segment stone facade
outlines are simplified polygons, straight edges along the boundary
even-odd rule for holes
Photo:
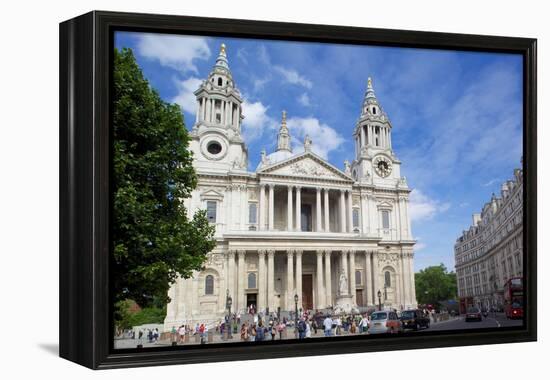
[[[490,201],[485,204],[480,214],[473,214],[473,225],[457,239],[455,246],[455,263],[458,286],[458,294],[461,304],[461,312],[471,305],[488,308],[493,307],[501,308],[504,303],[503,295],[505,282],[511,277],[523,277],[523,179],[522,170],[516,168],[513,179],[502,184],[500,197],[493,195]]]
[[[295,294],[301,309],[334,308],[343,294],[350,295],[353,306],[359,308],[378,304],[378,289],[383,293],[382,302],[384,306],[398,309],[416,307],[413,262],[413,241],[408,208],[410,190],[400,172],[400,163],[391,148],[391,125],[375,96],[370,77],[359,119],[353,135],[356,146],[355,161],[344,163],[344,170],[339,169],[316,154],[310,138],[306,137],[302,152],[292,152],[290,141],[292,137],[283,111],[276,152],[269,154],[262,152],[261,161],[254,172],[248,171],[248,150],[241,136],[242,98],[233,81],[224,45],[211,73],[195,93],[197,100],[197,117],[192,131],[190,148],[194,154],[194,165],[199,179],[197,187],[185,204],[190,217],[199,209],[206,209],[210,221],[215,225],[217,246],[210,254],[203,271],[194,273],[192,278],[179,280],[170,288],[165,328],[187,323],[220,321],[226,313],[226,296],[230,295],[233,302],[232,311],[243,312],[252,302],[259,311],[295,310]],[[340,283],[341,274],[346,281],[343,289]]]

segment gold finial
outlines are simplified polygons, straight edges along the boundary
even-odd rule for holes
[[[370,77],[368,77],[368,88],[372,88],[372,78]]]
[[[283,110],[282,113],[282,122],[285,123],[286,123],[286,110]]]
[[[222,42],[220,49],[220,54],[221,54],[225,55],[226,53],[226,45],[223,43]]]

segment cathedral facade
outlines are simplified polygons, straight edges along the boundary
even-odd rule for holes
[[[292,131],[287,127],[286,114],[283,110],[276,150],[269,154],[263,150],[260,163],[254,171],[248,171],[248,150],[240,132],[243,119],[242,98],[231,74],[224,44],[211,72],[195,92],[197,103],[196,119],[191,134],[190,148],[194,154],[194,164],[199,184],[185,204],[191,218],[198,209],[206,209],[208,219],[215,227],[216,248],[209,254],[203,270],[186,279],[180,278],[170,289],[165,328],[199,322],[213,323],[222,320],[227,313],[227,299],[232,299],[231,312],[244,312],[250,304],[260,311],[289,311],[297,308],[305,310],[327,309],[360,310],[381,304],[386,308],[404,309],[416,307],[413,261],[413,240],[408,206],[410,190],[400,172],[400,162],[392,149],[392,126],[376,97],[370,77],[353,135],[355,154],[352,163],[345,161],[342,170],[316,154],[311,139],[306,136],[302,147],[293,151],[291,147]]]

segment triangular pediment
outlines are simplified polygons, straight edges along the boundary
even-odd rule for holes
[[[340,180],[349,181],[353,181],[352,178],[320,157],[310,152],[306,152],[300,155],[291,157],[282,161],[263,168],[258,172],[264,174],[300,177],[302,178],[309,177],[320,179]]]
[[[219,200],[223,199],[223,194],[213,189],[209,189],[200,193],[201,200],[208,199],[219,199]]]

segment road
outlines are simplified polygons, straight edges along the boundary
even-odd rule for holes
[[[491,314],[480,322],[474,321],[470,322],[466,322],[463,316],[453,319],[436,323],[432,323],[429,329],[425,329],[420,331],[434,331],[457,330],[462,330],[484,328],[494,328],[518,326],[522,326],[522,320],[510,320],[506,318],[504,314],[500,313],[495,314],[497,315]]]
[[[414,333],[422,334],[423,332],[436,331],[462,330],[486,328],[497,328],[517,326],[522,326],[522,320],[508,320],[502,312],[495,315],[491,314],[480,322],[466,322],[463,316],[436,323],[431,323],[430,327],[426,329],[422,329]],[[135,348],[138,341],[131,339],[115,339],[115,349]],[[233,334],[233,338],[229,341],[222,339],[220,334],[217,333],[213,335],[213,343],[219,343],[240,342],[240,333]],[[167,346],[172,345],[170,341],[166,340],[153,343],[149,343],[144,338],[141,343],[146,347],[150,347]],[[294,329],[289,326],[285,339],[293,339],[294,335]],[[191,345],[200,344],[199,338],[191,337],[190,341],[186,343]],[[312,332],[312,338],[320,338],[324,336],[322,330],[318,330],[317,334]],[[348,333],[343,331],[343,335],[351,335]],[[266,335],[266,340],[270,339],[270,335]],[[279,340],[278,336],[275,340]],[[405,330],[408,332],[411,330]]]

